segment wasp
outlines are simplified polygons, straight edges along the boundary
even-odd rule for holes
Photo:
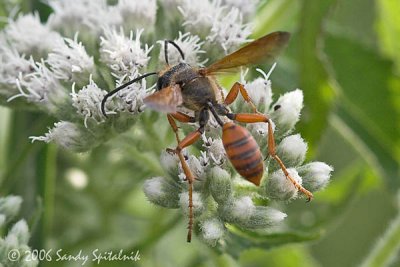
[[[244,86],[236,81],[226,97],[216,79],[217,74],[231,71],[243,66],[272,61],[287,45],[291,34],[287,32],[277,31],[264,36],[250,43],[206,67],[199,68],[182,62],[171,67],[168,60],[168,44],[173,45],[178,51],[184,61],[184,54],[178,45],[170,40],[165,40],[164,47],[166,66],[162,71],[148,73],[136,78],[108,93],[103,99],[101,105],[102,113],[107,117],[105,110],[105,104],[108,98],[131,84],[151,75],[157,75],[156,92],[143,99],[146,106],[157,111],[165,112],[170,125],[176,136],[177,144],[176,149],[167,149],[170,153],[175,153],[179,159],[188,184],[189,200],[189,216],[187,240],[190,243],[194,220],[192,195],[195,178],[190,169],[181,151],[196,142],[204,132],[209,118],[213,116],[222,129],[222,140],[228,159],[239,174],[252,183],[259,185],[265,169],[263,157],[258,145],[247,129],[235,123],[257,123],[262,122],[267,123],[268,131],[267,139],[268,147],[268,155],[277,162],[285,175],[297,189],[306,195],[309,202],[314,196],[290,176],[284,164],[276,152],[275,141],[271,121],[268,116],[259,112],[249,96]],[[238,97],[239,92],[247,103],[251,106],[253,113],[232,113],[228,107]],[[178,128],[176,121],[183,123],[199,122],[199,127],[181,140],[178,134]],[[179,111],[179,107],[184,107],[195,112],[193,117]],[[229,119],[222,120],[221,116]]]

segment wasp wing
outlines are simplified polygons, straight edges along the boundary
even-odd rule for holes
[[[163,112],[170,113],[176,112],[178,106],[183,103],[183,99],[180,86],[176,84],[172,86],[166,87],[144,98],[144,102],[146,106],[152,109]]]
[[[228,55],[214,63],[201,71],[206,75],[221,72],[225,72],[238,67],[243,66],[260,63],[271,63],[276,57],[286,46],[288,42],[290,37],[290,33],[286,32],[277,31],[269,34],[258,39],[250,43],[236,51]]]

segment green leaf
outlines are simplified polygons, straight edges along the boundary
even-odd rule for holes
[[[261,233],[253,231],[240,229],[231,225],[228,225],[228,233],[225,240],[226,241],[225,245],[218,248],[220,250],[225,252],[229,254],[234,258],[238,258],[243,251],[250,248],[257,248],[268,249],[286,244],[292,243],[296,243],[315,240],[319,238],[322,234],[322,231],[319,230],[314,232],[303,232],[289,231],[278,233]]]
[[[376,1],[378,17],[377,25],[378,35],[381,38],[378,38],[381,48],[384,54],[392,58],[396,65],[397,72],[400,73],[400,44],[399,40],[400,32],[400,1],[396,0],[379,0]]]
[[[310,253],[307,248],[300,246],[292,245],[280,247],[272,250],[265,251],[258,249],[254,249],[247,251],[241,256],[240,261],[241,266],[253,266],[274,267],[278,266],[291,267],[313,267],[320,266],[312,257]]]
[[[302,123],[300,126],[300,130],[305,138],[311,144],[311,153],[313,150],[313,145],[320,137],[322,130],[326,126],[328,113],[333,99],[333,89],[330,83],[328,75],[321,59],[320,43],[321,41],[322,26],[327,17],[331,8],[336,2],[336,0],[329,0],[325,1],[315,0],[304,0],[302,6],[299,33],[297,46],[299,67],[300,87],[303,90],[306,103],[302,118]]]
[[[395,184],[397,188],[400,184],[396,176],[399,170],[399,166],[395,159],[400,135],[399,128],[393,125],[398,121],[399,116],[398,111],[394,107],[391,93],[394,89],[389,81],[395,79],[391,73],[391,64],[389,61],[382,59],[373,51],[365,48],[359,44],[346,38],[331,35],[327,37],[325,50],[332,65],[332,74],[336,79],[340,89],[339,93],[340,97],[338,105],[338,115],[365,146],[368,150],[373,152],[373,157],[377,164],[374,166],[377,173],[386,178],[391,188]]]

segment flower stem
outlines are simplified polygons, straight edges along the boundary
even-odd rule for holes
[[[396,257],[400,249],[400,211],[397,216],[391,223],[387,230],[381,238],[376,244],[362,264],[361,267],[375,267],[388,266]]]

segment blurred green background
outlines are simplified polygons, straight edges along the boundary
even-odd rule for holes
[[[248,240],[240,254],[222,254],[194,239],[192,244],[185,243],[186,223],[178,211],[161,209],[148,203],[142,191],[144,178],[162,174],[157,158],[160,148],[151,141],[140,142],[146,134],[155,140],[167,138],[172,143],[173,137],[168,131],[167,124],[155,113],[149,112],[142,116],[142,130],[135,126],[128,132],[88,153],[76,154],[39,142],[31,144],[27,137],[44,133],[55,120],[41,114],[0,108],[0,195],[16,194],[24,197],[22,216],[29,221],[32,231],[31,247],[60,249],[73,255],[81,250],[90,252],[97,248],[104,251],[111,250],[140,251],[141,259],[134,266],[333,266],[358,266],[369,254],[378,239],[385,233],[391,220],[397,216],[399,205],[398,190],[400,186],[400,0],[271,0],[261,3],[255,21],[254,38],[276,30],[287,30],[293,34],[290,44],[271,77],[275,96],[298,87],[304,91],[305,106],[300,123],[297,128],[310,147],[309,160],[323,161],[335,167],[331,183],[326,190],[315,195],[315,200],[307,204],[299,199],[281,207],[288,215],[288,223],[294,231],[292,235],[264,240]],[[38,10],[43,19],[51,11],[41,1],[22,1],[23,11]],[[75,184],[71,179],[71,171],[83,172],[88,184]],[[40,266],[79,266],[81,262],[42,262]],[[133,266],[128,262],[111,262],[100,266]],[[399,259],[390,266],[400,266]]]

